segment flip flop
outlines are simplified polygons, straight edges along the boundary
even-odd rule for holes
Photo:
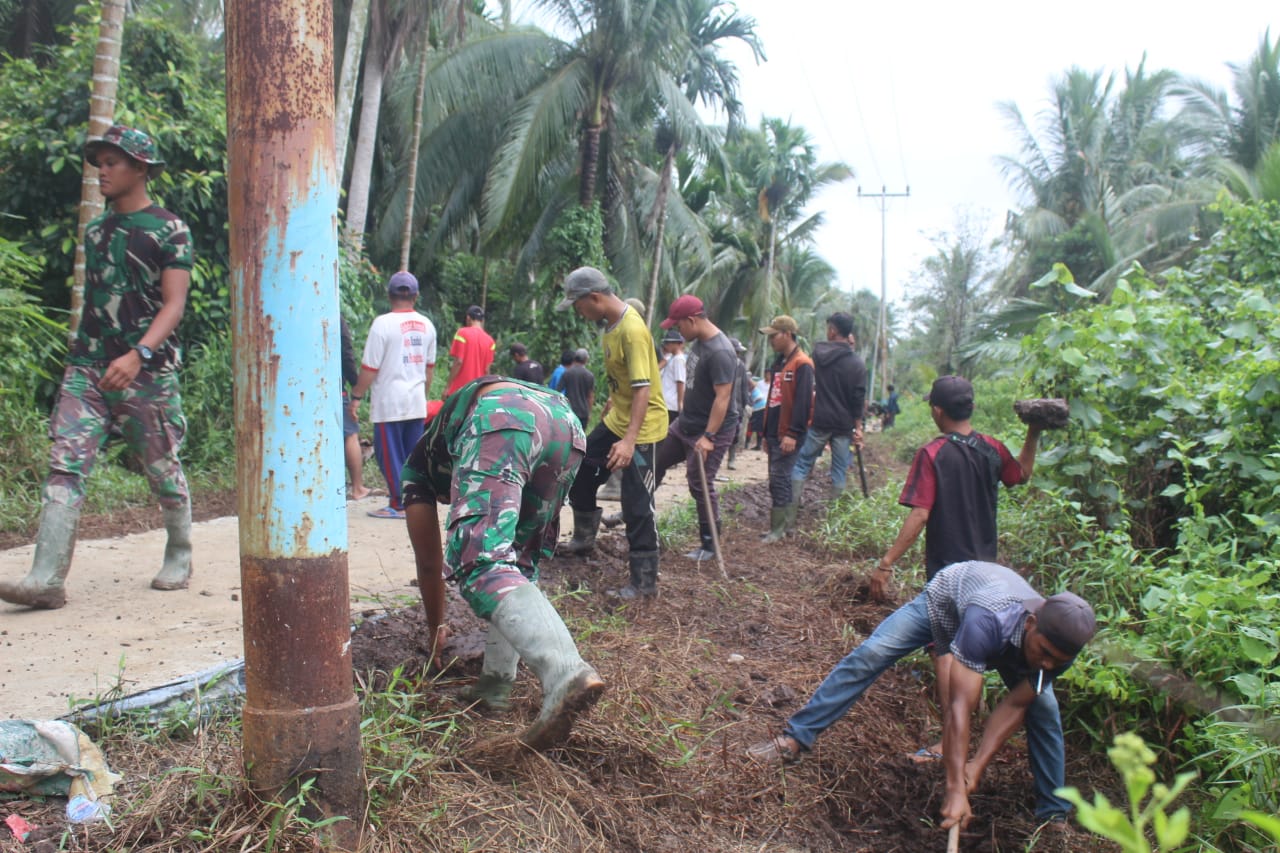
[[[943,754],[933,751],[928,747],[923,747],[911,754],[907,757],[914,763],[921,764],[936,761],[943,759]]]
[[[369,517],[385,519],[404,519],[405,515],[403,511],[397,510],[389,506],[376,510],[366,512]]]

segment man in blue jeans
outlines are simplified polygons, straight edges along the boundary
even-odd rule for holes
[[[806,705],[789,719],[782,735],[752,746],[747,753],[757,761],[793,761],[811,748],[818,735],[837,721],[884,671],[903,657],[934,642],[940,651],[936,667],[944,712],[943,759],[946,770],[946,790],[942,807],[943,827],[968,824],[972,817],[969,800],[991,759],[1019,727],[1025,724],[1036,799],[1036,817],[1044,821],[1064,819],[1071,806],[1053,793],[1065,783],[1065,755],[1060,714],[1052,684],[1096,632],[1095,616],[1089,604],[1068,591],[1044,599],[1013,570],[991,563],[974,561],[955,564],[942,569],[918,596],[885,619],[867,640],[843,658],[825,679]],[[981,698],[984,672],[993,667],[1010,690],[988,719],[976,753],[969,759],[970,722]]]
[[[803,486],[816,461],[829,443],[832,451],[830,470],[832,500],[839,498],[846,486],[851,443],[861,448],[866,386],[866,369],[862,358],[854,351],[852,342],[853,316],[844,312],[837,312],[828,317],[826,324],[826,340],[815,345],[812,355],[814,366],[814,401],[812,418],[792,473],[792,495],[799,501]]]

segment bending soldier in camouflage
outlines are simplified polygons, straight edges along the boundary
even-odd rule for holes
[[[561,508],[584,455],[585,437],[565,398],[541,386],[488,375],[467,384],[450,396],[429,424],[402,469],[403,503],[436,663],[444,642],[445,578],[454,581],[475,614],[489,622],[483,670],[472,696],[493,708],[505,710],[521,656],[540,681],[543,692],[542,712],[520,739],[537,750],[565,741],[577,717],[597,701],[605,686],[596,671],[584,661],[557,612],[536,585],[539,559],[555,550]],[[436,503],[448,504],[447,543],[442,550]]]
[[[162,508],[168,536],[162,568],[150,585],[163,591],[186,588],[191,574],[191,511],[187,485],[177,454],[186,430],[177,381],[179,349],[175,331],[184,311],[193,257],[188,228],[177,216],[151,202],[146,182],[165,168],[150,137],[140,131],[118,125],[85,146],[85,158],[98,169],[99,185],[110,209],[87,225],[85,243],[86,280],[82,315],[51,422],[50,473],[42,492],[43,505],[32,570],[18,583],[0,582],[0,600],[38,608],[61,608],[65,603],[64,581],[69,570],[84,493],[84,481],[108,436],[117,432],[141,460],[152,491]]]

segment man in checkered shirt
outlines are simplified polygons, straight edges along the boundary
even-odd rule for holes
[[[1025,724],[1036,799],[1036,816],[1043,821],[1064,820],[1070,806],[1053,792],[1064,785],[1065,763],[1062,725],[1052,685],[1097,630],[1091,605],[1068,591],[1044,598],[1013,570],[989,562],[971,561],[944,567],[917,597],[886,618],[868,639],[843,658],[825,679],[806,705],[789,719],[782,735],[750,747],[749,754],[759,761],[793,761],[811,748],[818,735],[842,717],[860,696],[891,664],[932,642],[938,647],[937,674],[944,712],[943,755],[947,779],[942,811],[944,829],[958,822],[966,826],[972,817],[969,800],[991,759],[1017,729]],[[981,698],[983,674],[988,668],[998,671],[1009,691],[988,719],[975,755],[969,759],[970,722]]]

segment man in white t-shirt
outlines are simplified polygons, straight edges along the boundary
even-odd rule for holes
[[[663,393],[667,406],[669,423],[674,422],[682,410],[687,377],[687,358],[683,351],[685,343],[678,330],[670,329],[662,340],[662,355],[660,363],[660,375]]]
[[[404,518],[401,496],[400,472],[409,454],[423,433],[427,409],[427,398],[436,359],[437,332],[429,319],[414,309],[419,289],[417,278],[405,270],[392,275],[387,285],[391,311],[376,318],[371,325],[362,358],[360,378],[352,391],[350,404],[353,418],[366,391],[371,393],[370,416],[373,423],[375,456],[388,486],[389,506],[367,513],[379,518]]]

